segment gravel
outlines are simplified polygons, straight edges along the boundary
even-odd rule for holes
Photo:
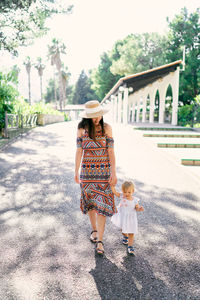
[[[199,178],[170,158],[170,155],[142,136],[142,132],[135,130],[130,126],[125,127],[118,125],[113,126],[118,180],[116,189],[120,190],[121,183],[126,179],[134,180],[136,188],[136,194],[140,199],[145,211],[138,214],[139,232],[135,239],[136,256],[127,256],[126,246],[122,245],[120,231],[107,219],[104,242],[105,246],[105,257],[100,257],[95,254],[94,245],[89,241],[90,227],[87,216],[82,215],[79,207],[80,191],[79,187],[74,181],[74,159],[77,122],[66,122],[36,128],[10,145],[0,153],[0,197],[1,201],[0,216],[0,300],[35,300],[104,299],[115,300],[119,299],[164,300],[200,300],[200,225],[200,189]]]

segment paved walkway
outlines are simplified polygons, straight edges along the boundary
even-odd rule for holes
[[[75,121],[36,128],[25,137],[18,140],[0,153],[0,197],[1,201],[0,214],[0,300],[34,300],[107,299],[112,300],[123,299],[158,300],[167,299],[180,300],[191,299],[195,300],[200,299],[200,188],[199,179],[192,171],[176,163],[166,151],[156,147],[154,143],[142,137],[142,133],[129,127],[117,126],[113,128],[115,141],[118,181],[118,190],[124,178],[134,180],[136,187],[136,194],[146,210],[138,215],[140,231],[135,242],[136,253],[135,257],[128,257],[126,253],[126,247],[121,244],[120,231],[112,225],[108,218],[105,234],[105,254],[103,258],[95,256],[94,245],[89,242],[90,227],[87,217],[82,215],[79,209],[79,201],[80,193],[79,186],[73,182],[76,125]]]

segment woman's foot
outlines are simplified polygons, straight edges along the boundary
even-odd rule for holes
[[[97,241],[97,230],[93,230],[91,233],[90,240],[92,243],[96,243]]]
[[[128,254],[133,255],[134,255],[134,250],[133,246],[128,246],[127,248]]]
[[[97,241],[96,246],[96,250],[97,254],[102,255],[104,254],[103,242],[101,241]]]

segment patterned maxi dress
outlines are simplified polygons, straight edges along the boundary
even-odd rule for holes
[[[108,147],[113,147],[114,143],[113,138],[106,136],[102,136],[101,131],[98,131],[96,137],[96,141],[94,141],[88,136],[88,132],[86,130],[85,133],[81,138],[77,138],[77,147],[82,147],[83,153],[81,167],[80,180],[81,194],[80,207],[83,213],[85,214],[90,210],[94,209],[99,214],[106,216],[112,216],[116,211],[114,200],[114,196],[110,187],[109,181],[110,175],[110,166],[108,152]]]

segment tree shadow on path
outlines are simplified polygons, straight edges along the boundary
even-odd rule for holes
[[[100,258],[96,253],[95,258],[96,264],[95,268],[90,271],[90,273],[93,277],[101,300],[105,300],[130,299],[144,300],[157,299],[165,299],[169,300],[180,299],[185,299],[188,297],[183,294],[179,294],[179,298],[175,298],[174,292],[167,287],[165,283],[160,279],[156,277],[152,269],[147,260],[145,260],[140,256],[137,257],[133,256],[125,256],[122,263],[119,267],[105,256]],[[196,299],[191,297],[188,299]]]

